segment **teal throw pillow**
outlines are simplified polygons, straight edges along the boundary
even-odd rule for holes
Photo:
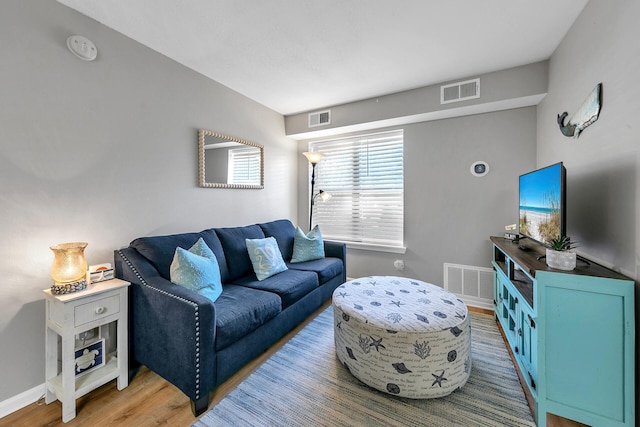
[[[262,239],[245,239],[249,256],[251,260],[255,274],[260,281],[272,276],[288,269],[283,259],[276,240],[272,237]]]
[[[215,302],[222,292],[221,275],[217,259],[212,251],[206,244],[201,237],[188,251],[177,246],[170,268],[170,280],[174,283],[196,292],[210,299]]]
[[[324,249],[324,245],[321,233],[318,225],[316,225],[309,233],[305,235],[301,228],[297,226],[294,236],[293,254],[291,262],[295,263],[314,260],[324,258],[325,254]]]

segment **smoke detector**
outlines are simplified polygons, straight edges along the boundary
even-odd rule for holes
[[[92,61],[96,59],[97,55],[97,49],[93,42],[86,38],[82,36],[76,35],[71,35],[67,40],[67,45],[70,51],[77,57],[83,60],[88,61]]]

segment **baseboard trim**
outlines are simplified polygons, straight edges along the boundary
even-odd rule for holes
[[[0,419],[35,402],[39,400],[45,393],[45,383],[39,385],[10,398],[0,402]]]

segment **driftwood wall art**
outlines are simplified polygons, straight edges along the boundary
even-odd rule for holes
[[[602,83],[599,83],[585,100],[582,105],[571,117],[566,125],[563,123],[568,114],[567,112],[558,115],[557,122],[563,135],[570,137],[578,138],[581,132],[587,127],[593,123],[598,119],[600,110],[602,105]]]

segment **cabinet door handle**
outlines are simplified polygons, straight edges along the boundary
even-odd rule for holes
[[[519,354],[519,350],[517,345],[515,348],[515,353],[518,354]]]
[[[519,336],[522,336],[522,329],[520,328],[518,328],[518,332],[517,330]]]
[[[106,310],[107,309],[103,306],[99,306],[95,308],[95,313],[99,315],[104,313]]]
[[[514,302],[516,303],[514,304],[518,304],[519,300],[518,301],[518,297],[516,297]]]
[[[529,313],[528,315],[527,313],[528,319],[529,319],[531,328],[535,328],[535,322]]]
[[[531,385],[534,390],[536,389],[536,385],[535,381],[533,377],[529,371],[527,371],[527,372],[529,376]]]

